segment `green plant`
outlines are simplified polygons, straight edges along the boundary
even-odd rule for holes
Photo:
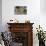
[[[37,29],[37,33],[36,36],[38,36],[38,40],[41,41],[41,40],[45,41],[45,37],[44,32],[42,28],[42,26],[41,28],[39,24],[39,28],[35,28]]]

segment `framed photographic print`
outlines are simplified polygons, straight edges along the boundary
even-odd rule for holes
[[[27,13],[27,6],[15,6],[14,10],[14,14],[21,15],[26,15]]]

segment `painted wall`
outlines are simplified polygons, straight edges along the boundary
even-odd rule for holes
[[[22,0],[24,1],[20,0],[19,1],[17,0],[3,0],[2,3],[2,18],[3,26],[5,26],[6,26],[6,23],[11,19],[16,19],[20,21],[18,22],[24,22],[26,20],[30,20],[30,22],[36,23],[40,23],[39,22],[40,17],[39,19],[40,12],[40,0],[39,1],[37,0],[34,1],[34,0],[29,1],[31,0],[27,1],[29,0]],[[14,8],[16,5],[20,5],[27,6],[27,15],[15,15],[14,12]],[[5,29],[6,31],[6,28],[4,27]],[[38,21],[37,22],[37,20],[38,20]]]
[[[44,31],[46,31],[46,20],[45,22],[46,18],[46,0],[40,0],[40,23],[43,28]]]
[[[40,6],[41,12],[45,14],[46,12],[46,0],[40,0]]]
[[[14,20],[16,19],[19,20],[19,22],[25,22],[25,20],[30,20],[31,23],[34,23],[34,25],[33,25],[33,44],[34,46],[38,46],[38,40],[36,36],[36,27],[38,27],[39,24],[41,24],[42,27],[43,27],[44,30],[46,30],[45,26],[46,27],[46,23],[45,20],[46,20],[46,15],[43,14],[41,11],[43,10],[40,9],[43,7],[41,5],[43,4],[40,2],[40,0],[24,0],[22,1],[22,0],[20,0],[18,1],[18,0],[2,0],[2,26],[3,26],[3,29],[2,29],[3,31],[7,31],[8,30],[8,25],[7,25],[7,22],[9,22],[9,20],[13,19]],[[14,14],[14,8],[15,6],[19,5],[19,6],[27,6],[27,15],[16,15]],[[40,3],[42,4],[40,5]],[[41,6],[41,7],[40,6]]]
[[[2,0],[0,0],[0,31],[2,31]]]

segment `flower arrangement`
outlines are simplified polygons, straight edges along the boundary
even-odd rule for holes
[[[42,27],[41,28],[39,24],[39,28],[35,28],[37,29],[37,33],[36,36],[38,36],[38,40],[41,41],[42,39],[44,43],[45,39],[45,35]]]

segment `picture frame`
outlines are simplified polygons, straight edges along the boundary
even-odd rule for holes
[[[27,6],[15,6],[14,10],[14,14],[17,15],[26,15],[27,13]]]

